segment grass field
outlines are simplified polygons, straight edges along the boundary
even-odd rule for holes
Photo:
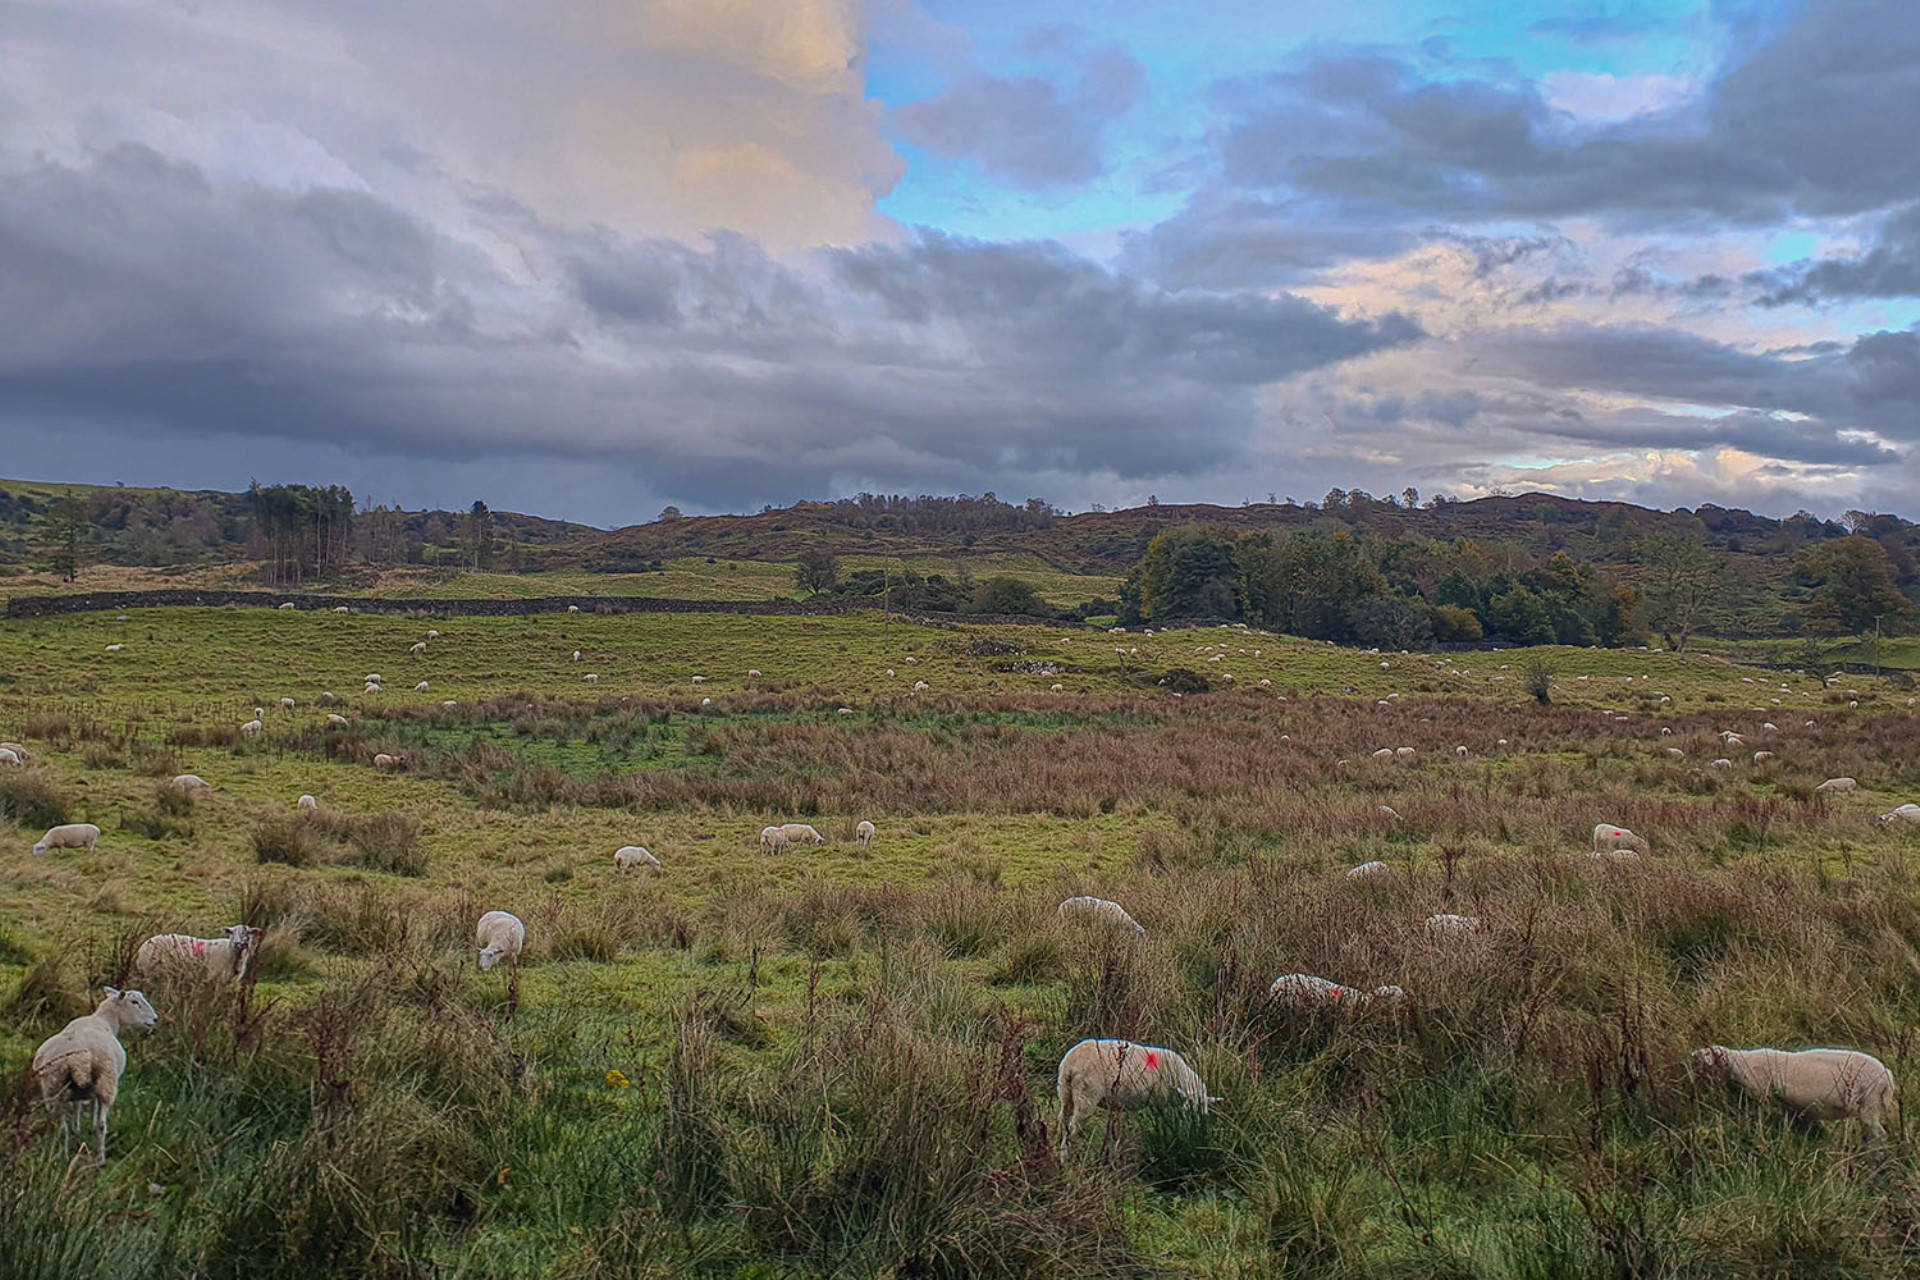
[[[1911,1091],[1920,996],[1920,828],[1877,819],[1920,793],[1920,726],[1902,675],[1821,681],[1701,655],[1554,649],[1435,656],[1370,654],[1225,628],[1137,635],[1059,629],[910,627],[877,615],[777,618],[675,615],[410,618],[223,609],[0,623],[0,735],[33,753],[0,794],[0,1276],[1562,1276],[1905,1275],[1920,1265],[1920,1179],[1907,1133],[1874,1147],[1845,1124],[1814,1132],[1688,1076],[1686,1052],[1701,1045],[1842,1043],[1877,1053]],[[146,980],[162,1024],[130,1042],[105,1171],[71,1168],[21,1077],[31,1053],[156,931],[211,935],[242,919],[268,930],[256,986],[219,990]],[[1053,1065],[1087,1035],[1126,1036],[1179,1049],[1225,1101],[1208,1116],[1142,1111],[1094,1130],[1054,1161]],[[1268,982],[1290,970],[1409,991],[1405,1013],[1288,1014],[1265,999]],[[526,921],[529,951],[517,971],[477,972],[470,930],[493,907]],[[1077,892],[1121,900],[1147,929],[1141,941],[1055,921],[1054,904]],[[1624,823],[1653,842],[1638,864],[1596,863],[1585,854],[1596,821]],[[27,852],[53,820],[100,824],[95,852]],[[810,821],[829,843],[762,856],[762,825]],[[1483,932],[1439,946],[1420,927],[1434,911],[1479,915]],[[614,848],[649,846],[665,872],[616,878]],[[164,780],[190,771],[215,789],[196,803],[166,797]],[[1344,868],[1378,858],[1394,869],[1385,882],[1348,882]],[[1160,679],[1180,668],[1213,686],[1178,698]],[[1549,707],[1527,692],[1530,668],[1551,672]],[[1836,774],[1859,779],[1850,796],[1812,790]],[[861,817],[880,828],[871,850],[850,839]]]

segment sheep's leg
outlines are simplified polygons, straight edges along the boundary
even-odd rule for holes
[[[1067,1156],[1072,1138],[1077,1135],[1080,1119],[1075,1103],[1074,1094],[1070,1083],[1063,1083],[1060,1089],[1059,1142],[1060,1156],[1064,1160]]]
[[[95,1162],[97,1166],[104,1166],[106,1162],[106,1140],[109,1108],[98,1097],[92,1102],[93,1110],[92,1122],[95,1152]]]

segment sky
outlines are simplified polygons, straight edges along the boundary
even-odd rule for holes
[[[1145,502],[1317,499],[1333,487],[1460,497],[1534,490],[1655,505],[1920,512],[1920,3],[1907,0],[1134,0],[484,0],[0,0],[0,477],[212,488],[279,482],[346,483],[364,503],[509,509],[606,525],[874,491],[1042,497],[1067,510]]]

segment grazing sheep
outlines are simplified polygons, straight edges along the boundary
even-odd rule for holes
[[[569,605],[566,611],[570,614],[575,614],[580,612],[579,606],[575,605]]]
[[[1064,692],[1064,685],[1060,683],[1055,683],[1050,686],[1050,692],[1058,694]]]
[[[414,692],[427,692],[430,686],[428,681],[422,680],[415,685]]]
[[[380,684],[384,683],[382,674],[376,673],[370,673],[364,677],[364,682],[370,684]]]
[[[346,727],[349,722],[345,717],[335,713],[329,713],[326,718],[325,723],[326,727],[331,728],[339,728]]]
[[[1394,755],[1393,749],[1389,748],[1382,748],[1371,753],[1373,759],[1380,760],[1391,760]]]
[[[587,673],[583,678],[584,682],[590,685],[596,685],[599,678],[598,673]]]
[[[1912,803],[1905,803],[1880,816],[1882,822],[1901,822],[1920,825],[1920,806]]]
[[[1375,860],[1351,867],[1345,874],[1349,880],[1364,880],[1389,876],[1391,872],[1390,865],[1383,861]]]
[[[712,697],[703,697],[700,704],[701,708],[707,708],[712,706]]]
[[[802,823],[783,823],[781,829],[790,841],[798,843],[803,842],[818,845],[824,845],[828,842],[813,826]]]
[[[310,812],[318,809],[317,798],[310,794],[303,794],[297,800],[297,810],[301,812]]]
[[[1650,854],[1650,848],[1645,840],[1628,829],[1610,823],[1599,823],[1594,827],[1592,835],[1592,849],[1603,852],[1623,848],[1641,854]]]
[[[1458,757],[1463,758],[1469,756],[1469,749],[1464,745],[1457,745],[1453,753]]]
[[[1146,930],[1117,902],[1090,896],[1077,896],[1064,899],[1056,909],[1056,918],[1072,918],[1082,916],[1099,917],[1102,922],[1126,927],[1138,937],[1144,937]]]
[[[516,966],[525,941],[525,926],[514,914],[494,909],[484,914],[477,923],[475,938],[480,969],[484,971],[492,969],[503,960]]]
[[[760,847],[764,853],[777,854],[787,852],[791,843],[784,829],[779,826],[768,826],[763,828],[760,834]]]
[[[1401,746],[1394,749],[1394,754],[1397,759],[1404,760],[1410,760],[1414,758],[1416,754],[1415,749],[1407,746]]]
[[[383,692],[381,685],[369,683],[363,689],[363,695],[377,695]]]
[[[206,976],[217,982],[241,981],[263,935],[263,930],[242,924],[229,927],[221,938],[203,939],[182,934],[155,935],[141,944],[136,957],[136,968],[143,976],[156,977],[167,971],[189,971],[195,976]]]
[[[571,662],[578,663],[583,660],[583,655],[582,651],[576,650],[572,652]]]
[[[1141,1045],[1119,1039],[1090,1039],[1079,1042],[1062,1056],[1057,1077],[1059,1104],[1060,1149],[1063,1156],[1085,1121],[1098,1109],[1126,1110],[1165,1106],[1181,1106],[1207,1114],[1212,1104],[1222,1099],[1208,1096],[1204,1082],[1177,1052],[1159,1046]]]
[[[249,737],[256,737],[264,733],[264,722],[257,718],[243,723],[239,728],[240,732]]]
[[[1886,1136],[1884,1121],[1894,1101],[1896,1086],[1892,1074],[1878,1058],[1855,1050],[1822,1048],[1788,1051],[1767,1048],[1735,1049],[1717,1045],[1694,1051],[1689,1059],[1694,1070],[1722,1080],[1759,1101],[1772,1101],[1809,1121],[1857,1120],[1877,1142]]]
[[[1629,861],[1637,861],[1639,854],[1634,848],[1625,847],[1617,848],[1595,849],[1588,851],[1588,859],[1597,861],[1604,860],[1620,862]]]
[[[33,854],[44,854],[50,850],[68,848],[93,850],[101,833],[97,825],[89,823],[71,823],[58,825],[50,828],[32,850]]]
[[[430,629],[425,634],[425,639],[429,641],[436,640],[440,637],[441,633],[434,629]]]
[[[1842,776],[1828,779],[1814,789],[1816,794],[1825,793],[1843,793],[1855,791],[1858,785],[1854,778]]]
[[[1446,913],[1429,916],[1424,922],[1424,928],[1429,937],[1444,937],[1471,934],[1480,928],[1481,922],[1480,917]]]
[[[290,611],[295,609],[295,604],[290,601],[281,603],[278,607],[279,610],[286,611]]]
[[[26,762],[32,759],[31,753],[21,744],[14,742],[0,742],[0,750],[10,751],[22,762]]]
[[[1667,747],[1664,752],[1671,758],[1678,759],[1683,759],[1685,754],[1682,749],[1673,747]]]
[[[1269,987],[1269,999],[1278,1001],[1295,1010],[1304,1012],[1331,1007],[1358,1007],[1376,1000],[1382,1000],[1396,1007],[1405,1000],[1405,990],[1396,985],[1381,986],[1370,992],[1336,983],[1324,978],[1302,973],[1293,973],[1277,977]]]
[[[845,706],[837,708],[837,714],[843,716],[849,716],[853,714],[855,709]]]
[[[923,692],[930,690],[930,685],[925,680],[917,680],[912,688],[914,692]]]
[[[876,827],[871,821],[862,820],[855,827],[856,839],[862,848],[870,848],[877,831]]]
[[[1400,821],[1401,817],[1395,809],[1388,805],[1382,804],[1378,806],[1379,812],[1391,821]]]
[[[1752,761],[1756,764],[1762,764],[1776,758],[1776,754],[1770,751],[1762,750],[1754,753]]]
[[[402,762],[402,757],[396,754],[376,753],[372,762],[377,772],[387,773],[398,769]]]
[[[749,678],[761,678],[762,672],[757,669],[750,669],[747,673]]]
[[[690,682],[694,684],[702,684],[707,682],[707,677],[703,675],[695,675],[690,678]]]
[[[614,855],[616,873],[622,873],[637,867],[649,868],[655,870],[663,870],[662,864],[651,852],[642,846],[628,845],[617,850]]]
[[[281,709],[290,711],[295,709],[297,705],[297,701],[291,697],[282,697],[280,700]]]
[[[39,1046],[31,1063],[43,1102],[50,1104],[63,1097],[71,1106],[61,1125],[62,1138],[82,1132],[82,1108],[90,1106],[95,1165],[105,1166],[108,1118],[127,1059],[118,1035],[131,1028],[151,1028],[157,1024],[157,1015],[142,992],[103,987],[104,996],[93,1013],[74,1019]]]
[[[107,645],[105,651],[109,653],[118,653],[123,651],[124,645],[119,643]]]
[[[346,614],[351,612],[350,608],[346,606],[337,606],[333,608],[332,612],[336,614]]]
[[[23,763],[22,759],[11,749],[0,747],[0,766],[15,767],[21,767]]]
[[[266,713],[264,707],[257,707],[254,710],[254,718],[263,721]]]
[[[1722,757],[1711,762],[1711,767],[1718,768],[1731,768],[1733,763],[1731,759]]]
[[[416,657],[424,655],[427,649],[427,644],[424,641],[420,642],[415,642],[410,648],[410,654]]]
[[[192,774],[181,774],[172,778],[167,785],[167,790],[176,795],[185,795],[203,792],[211,792],[212,788],[203,778]]]

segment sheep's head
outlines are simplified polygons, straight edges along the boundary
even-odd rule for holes
[[[479,966],[482,971],[491,970],[499,961],[503,953],[503,949],[495,944],[478,950],[478,958]]]
[[[111,986],[102,988],[104,997],[95,1012],[110,1021],[119,1029],[138,1028],[149,1029],[157,1025],[157,1014],[142,991],[122,991]]]
[[[223,934],[232,946],[235,958],[235,976],[240,977],[244,975],[264,935],[264,930],[242,924],[229,927]]]
[[[1693,1051],[1689,1057],[1690,1069],[1699,1074],[1722,1079],[1726,1072],[1728,1050],[1723,1046],[1715,1045]]]

